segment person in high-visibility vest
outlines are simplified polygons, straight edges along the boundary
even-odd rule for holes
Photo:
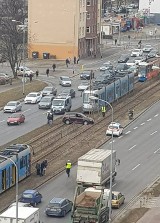
[[[105,117],[106,109],[106,107],[104,106],[101,107],[102,116]]]
[[[70,161],[69,159],[66,164],[66,172],[69,178],[70,174],[70,170],[72,166],[71,162]]]

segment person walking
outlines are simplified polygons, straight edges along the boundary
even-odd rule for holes
[[[44,167],[43,171],[43,175],[46,175],[46,169],[48,165],[48,161],[46,160],[44,160],[43,163]]]
[[[115,45],[117,45],[117,39],[115,39]]]
[[[78,64],[80,59],[79,58],[78,56],[77,60],[77,64]]]
[[[77,60],[75,56],[74,57],[74,63],[75,65]]]
[[[40,175],[40,165],[37,161],[36,166],[36,171],[37,175]]]
[[[68,57],[66,60],[66,65],[68,69],[69,62],[70,64]]]
[[[47,124],[51,125],[52,123],[53,125],[53,117],[54,119],[53,115],[53,111],[52,113],[51,111],[47,113]]]
[[[66,172],[68,176],[69,178],[70,176],[70,172],[72,165],[69,159],[66,164]]]
[[[106,107],[104,106],[101,107],[102,116],[105,117],[106,109]]]
[[[56,65],[54,64],[52,65],[53,71],[54,72],[56,68]]]
[[[36,78],[38,78],[39,72],[40,71],[36,70]]]
[[[43,176],[44,170],[44,165],[43,161],[40,165],[40,176]]]
[[[49,77],[49,67],[48,69],[47,67],[46,72],[47,77]]]
[[[30,84],[32,81],[32,75],[31,73],[29,77],[30,79]]]

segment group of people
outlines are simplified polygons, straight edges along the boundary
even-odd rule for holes
[[[37,162],[35,169],[36,167],[36,174],[40,176],[42,176],[46,174],[46,169],[48,164],[47,160],[45,160],[41,163],[39,163]]]

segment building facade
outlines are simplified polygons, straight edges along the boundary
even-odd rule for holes
[[[39,54],[39,58],[43,58],[43,53],[48,53],[50,57],[54,57],[54,56],[58,59],[73,58],[74,56],[78,57],[84,57],[88,56],[93,53],[96,54],[98,53],[100,46],[100,0],[58,0],[28,0],[28,45],[29,57],[31,58],[33,53],[36,52]]]

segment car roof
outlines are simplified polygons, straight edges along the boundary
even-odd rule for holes
[[[71,78],[68,76],[59,76],[62,78]]]
[[[33,194],[38,191],[36,190],[28,189],[30,190],[26,190],[22,193],[26,193]]]
[[[54,197],[52,200],[51,199],[49,203],[61,203],[66,199],[64,198],[58,198]]]
[[[114,191],[113,191],[111,192],[115,195],[117,195],[122,192]]]
[[[116,122],[111,122],[110,125],[120,126],[119,125],[121,124]]]
[[[37,94],[41,92],[31,92],[27,95],[32,94]]]
[[[16,103],[20,101],[18,101],[10,101],[7,103]]]

